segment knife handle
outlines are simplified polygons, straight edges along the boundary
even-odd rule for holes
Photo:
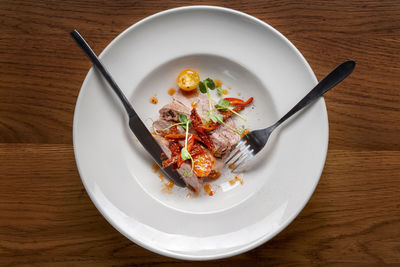
[[[122,91],[111,76],[105,67],[100,61],[96,55],[91,48],[77,30],[73,30],[70,34],[71,36],[88,57],[95,67],[101,72],[103,76],[114,91],[120,99],[130,118],[138,116]]]

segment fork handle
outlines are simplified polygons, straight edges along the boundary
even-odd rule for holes
[[[351,74],[355,67],[356,63],[352,60],[349,60],[342,63],[338,66],[322,80],[302,99],[288,112],[279,120],[273,125],[274,128],[278,127],[282,123],[299,111],[317,99],[329,90],[345,79],[349,74]]]

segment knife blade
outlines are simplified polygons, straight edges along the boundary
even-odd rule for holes
[[[149,153],[152,157],[155,162],[159,165],[161,170],[171,179],[173,180],[175,185],[182,187],[186,186],[178,172],[172,170],[172,165],[166,168],[162,168],[162,163],[161,156],[162,150],[149,131],[137,114],[129,118],[129,125],[131,130],[135,135],[143,146]]]
[[[161,154],[162,150],[147,128],[137,114],[130,103],[105,67],[100,61],[94,52],[77,30],[73,30],[70,34],[73,39],[84,52],[96,68],[102,75],[120,99],[129,117],[129,126],[131,130],[135,135],[143,146],[152,157],[153,159],[168,178],[173,181],[175,185],[182,187],[186,186],[182,178],[178,172],[172,170],[171,166],[167,168],[162,168]]]

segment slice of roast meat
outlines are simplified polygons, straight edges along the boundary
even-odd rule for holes
[[[203,94],[199,93],[200,94],[194,97],[189,97],[185,96],[180,90],[175,94],[173,96],[173,103],[177,103],[182,105],[185,106],[191,110],[195,106],[198,113],[201,117],[205,117],[207,114],[208,109],[209,111],[209,104],[207,94]],[[212,105],[214,106],[216,103],[212,99]]]
[[[163,131],[164,133],[168,133],[169,131],[170,130],[165,128],[167,128],[175,123],[176,122],[164,120],[163,119],[159,119],[159,120],[154,121],[152,126],[153,128],[153,130],[156,134],[163,135]],[[182,127],[178,126],[177,129],[179,134],[185,134],[185,130]]]
[[[224,126],[220,126],[213,131],[211,135],[211,138],[214,143],[216,149],[213,154],[217,157],[223,157],[228,154],[229,154],[239,141],[240,137],[239,135],[228,128]],[[227,125],[235,129],[236,127],[234,122],[232,118],[228,118],[225,122]]]
[[[164,129],[173,123],[179,122],[179,113],[187,115],[189,118],[193,106],[195,106],[198,114],[203,120],[207,118],[207,113],[209,109],[209,106],[207,94],[200,94],[194,97],[187,97],[179,90],[172,96],[173,102],[162,107],[159,112],[160,114],[160,120],[154,122],[153,127],[156,133],[159,128]],[[231,151],[240,139],[239,135],[222,125],[214,130],[210,136],[212,141],[214,142],[215,148],[214,155],[217,157],[223,157],[231,152]],[[235,129],[237,128],[232,118],[228,118],[229,116],[227,116],[226,124]],[[212,100],[212,107],[216,102]],[[183,128],[178,127],[181,133],[182,129]],[[193,132],[192,128],[189,132]],[[166,125],[165,128],[161,125]],[[225,117],[224,113],[221,114]],[[171,123],[167,125],[167,122]],[[228,114],[229,112],[224,112]]]
[[[179,114],[183,114],[188,115],[190,114],[191,108],[174,101],[174,102],[171,103],[164,106],[159,110],[160,118],[160,119],[168,121],[178,122],[179,120]]]

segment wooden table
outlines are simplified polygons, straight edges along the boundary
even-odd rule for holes
[[[91,43],[97,53],[101,52],[118,34],[132,24],[159,11],[188,4],[183,1],[46,1],[21,1],[1,0],[0,5],[0,250],[0,265],[20,265],[55,266],[164,264],[177,266],[186,262],[157,255],[134,244],[111,227],[92,204],[81,182],[75,163],[72,144],[72,126],[74,106],[83,80],[91,64],[69,37],[69,32],[77,27]],[[330,139],[329,150],[323,175],[315,193],[305,208],[290,226],[269,242],[247,253],[230,258],[207,263],[214,266],[225,264],[312,264],[335,263],[380,265],[386,263],[400,264],[400,34],[400,1],[302,1],[288,0],[258,1],[199,1],[195,3],[225,6],[248,13],[270,24],[291,40],[306,58],[319,79],[340,62],[350,58],[357,61],[356,71],[350,77],[326,96],[330,127]]]

